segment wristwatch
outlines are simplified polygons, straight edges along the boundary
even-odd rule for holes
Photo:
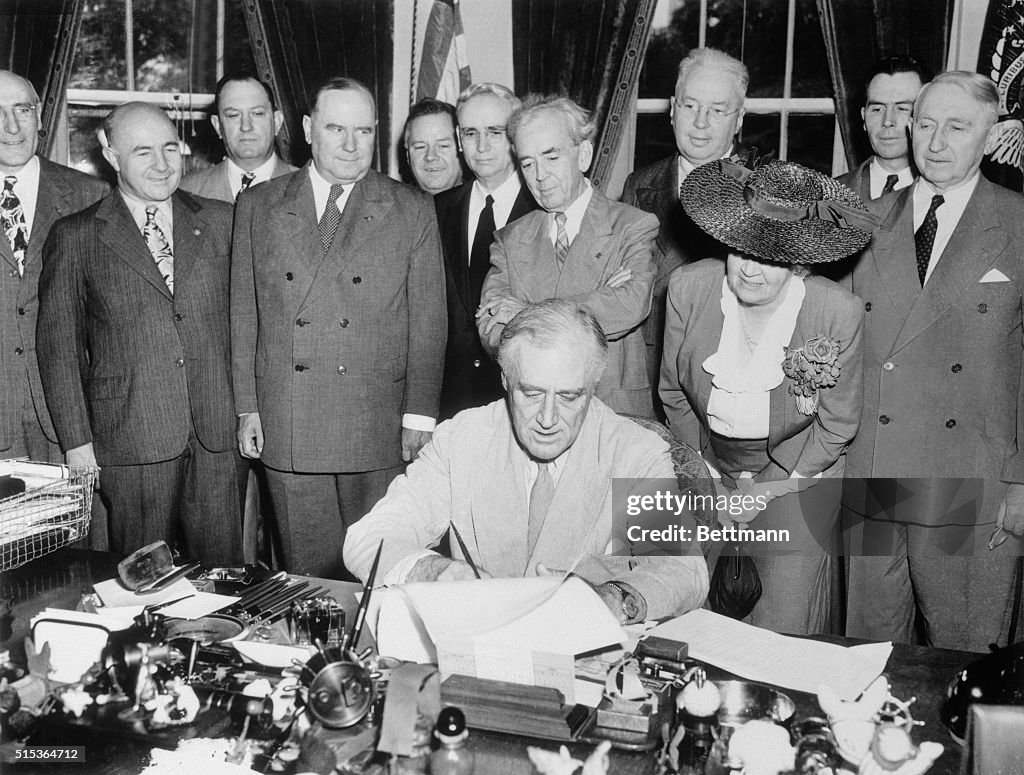
[[[614,581],[606,581],[605,586],[613,588],[620,594],[623,611],[626,616],[627,623],[634,623],[640,619],[641,613],[641,608],[645,608],[644,602],[640,596],[630,588],[624,584]]]

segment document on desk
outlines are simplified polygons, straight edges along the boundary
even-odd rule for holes
[[[664,623],[650,631],[650,635],[688,642],[690,657],[716,666],[747,679],[816,694],[821,684],[828,684],[845,700],[854,700],[884,670],[892,648],[892,643],[878,643],[849,647],[782,635],[734,620],[707,610],[699,609]]]
[[[443,583],[411,584],[389,589],[382,596],[377,623],[377,641],[381,654],[409,661],[437,662],[443,679],[452,674],[559,688],[569,703],[575,702],[574,665],[576,655],[620,644],[628,639],[617,621],[591,587],[577,578],[529,578],[525,579],[489,579]]]

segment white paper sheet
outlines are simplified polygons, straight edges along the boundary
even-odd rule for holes
[[[689,657],[715,665],[747,679],[815,694],[821,684],[828,684],[845,700],[854,700],[884,670],[892,648],[892,643],[879,643],[849,648],[807,639],[785,636],[731,619],[700,608],[664,623],[650,631],[650,635],[683,641],[689,644]]]
[[[142,606],[161,603],[193,594],[197,591],[187,579],[180,579],[173,583],[165,589],[145,594],[137,594],[126,588],[121,584],[120,580],[115,578],[96,583],[92,586],[105,607],[117,607],[135,605]]]

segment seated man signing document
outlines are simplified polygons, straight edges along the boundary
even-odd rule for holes
[[[526,307],[503,330],[497,354],[507,399],[464,411],[441,425],[404,476],[399,476],[369,514],[349,529],[344,548],[344,565],[365,580],[380,540],[383,545],[378,578],[387,583],[472,579],[475,573],[466,561],[445,558],[431,551],[453,524],[482,576],[519,577],[560,573],[570,569],[590,583],[622,623],[679,614],[702,605],[708,590],[707,566],[695,543],[690,556],[629,557],[607,554],[613,533],[612,479],[676,479],[667,444],[657,434],[615,414],[593,394],[607,359],[607,341],[595,318],[572,301],[552,299]],[[457,540],[451,541],[453,553],[461,557]]]

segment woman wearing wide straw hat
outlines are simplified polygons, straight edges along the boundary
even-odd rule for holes
[[[846,449],[859,427],[862,396],[862,304],[832,281],[809,275],[808,266],[842,259],[862,249],[871,237],[871,219],[856,193],[824,175],[790,162],[773,162],[752,170],[724,159],[703,166],[689,174],[680,193],[685,212],[705,231],[733,249],[726,262],[712,258],[680,268],[670,278],[660,392],[674,436],[699,449],[732,495],[762,496],[767,508],[720,514],[720,521],[737,520],[752,530],[789,530],[790,541],[744,543],[743,551],[754,559],[763,592],[749,619],[752,623],[782,632],[809,633],[827,630],[833,551]]]

